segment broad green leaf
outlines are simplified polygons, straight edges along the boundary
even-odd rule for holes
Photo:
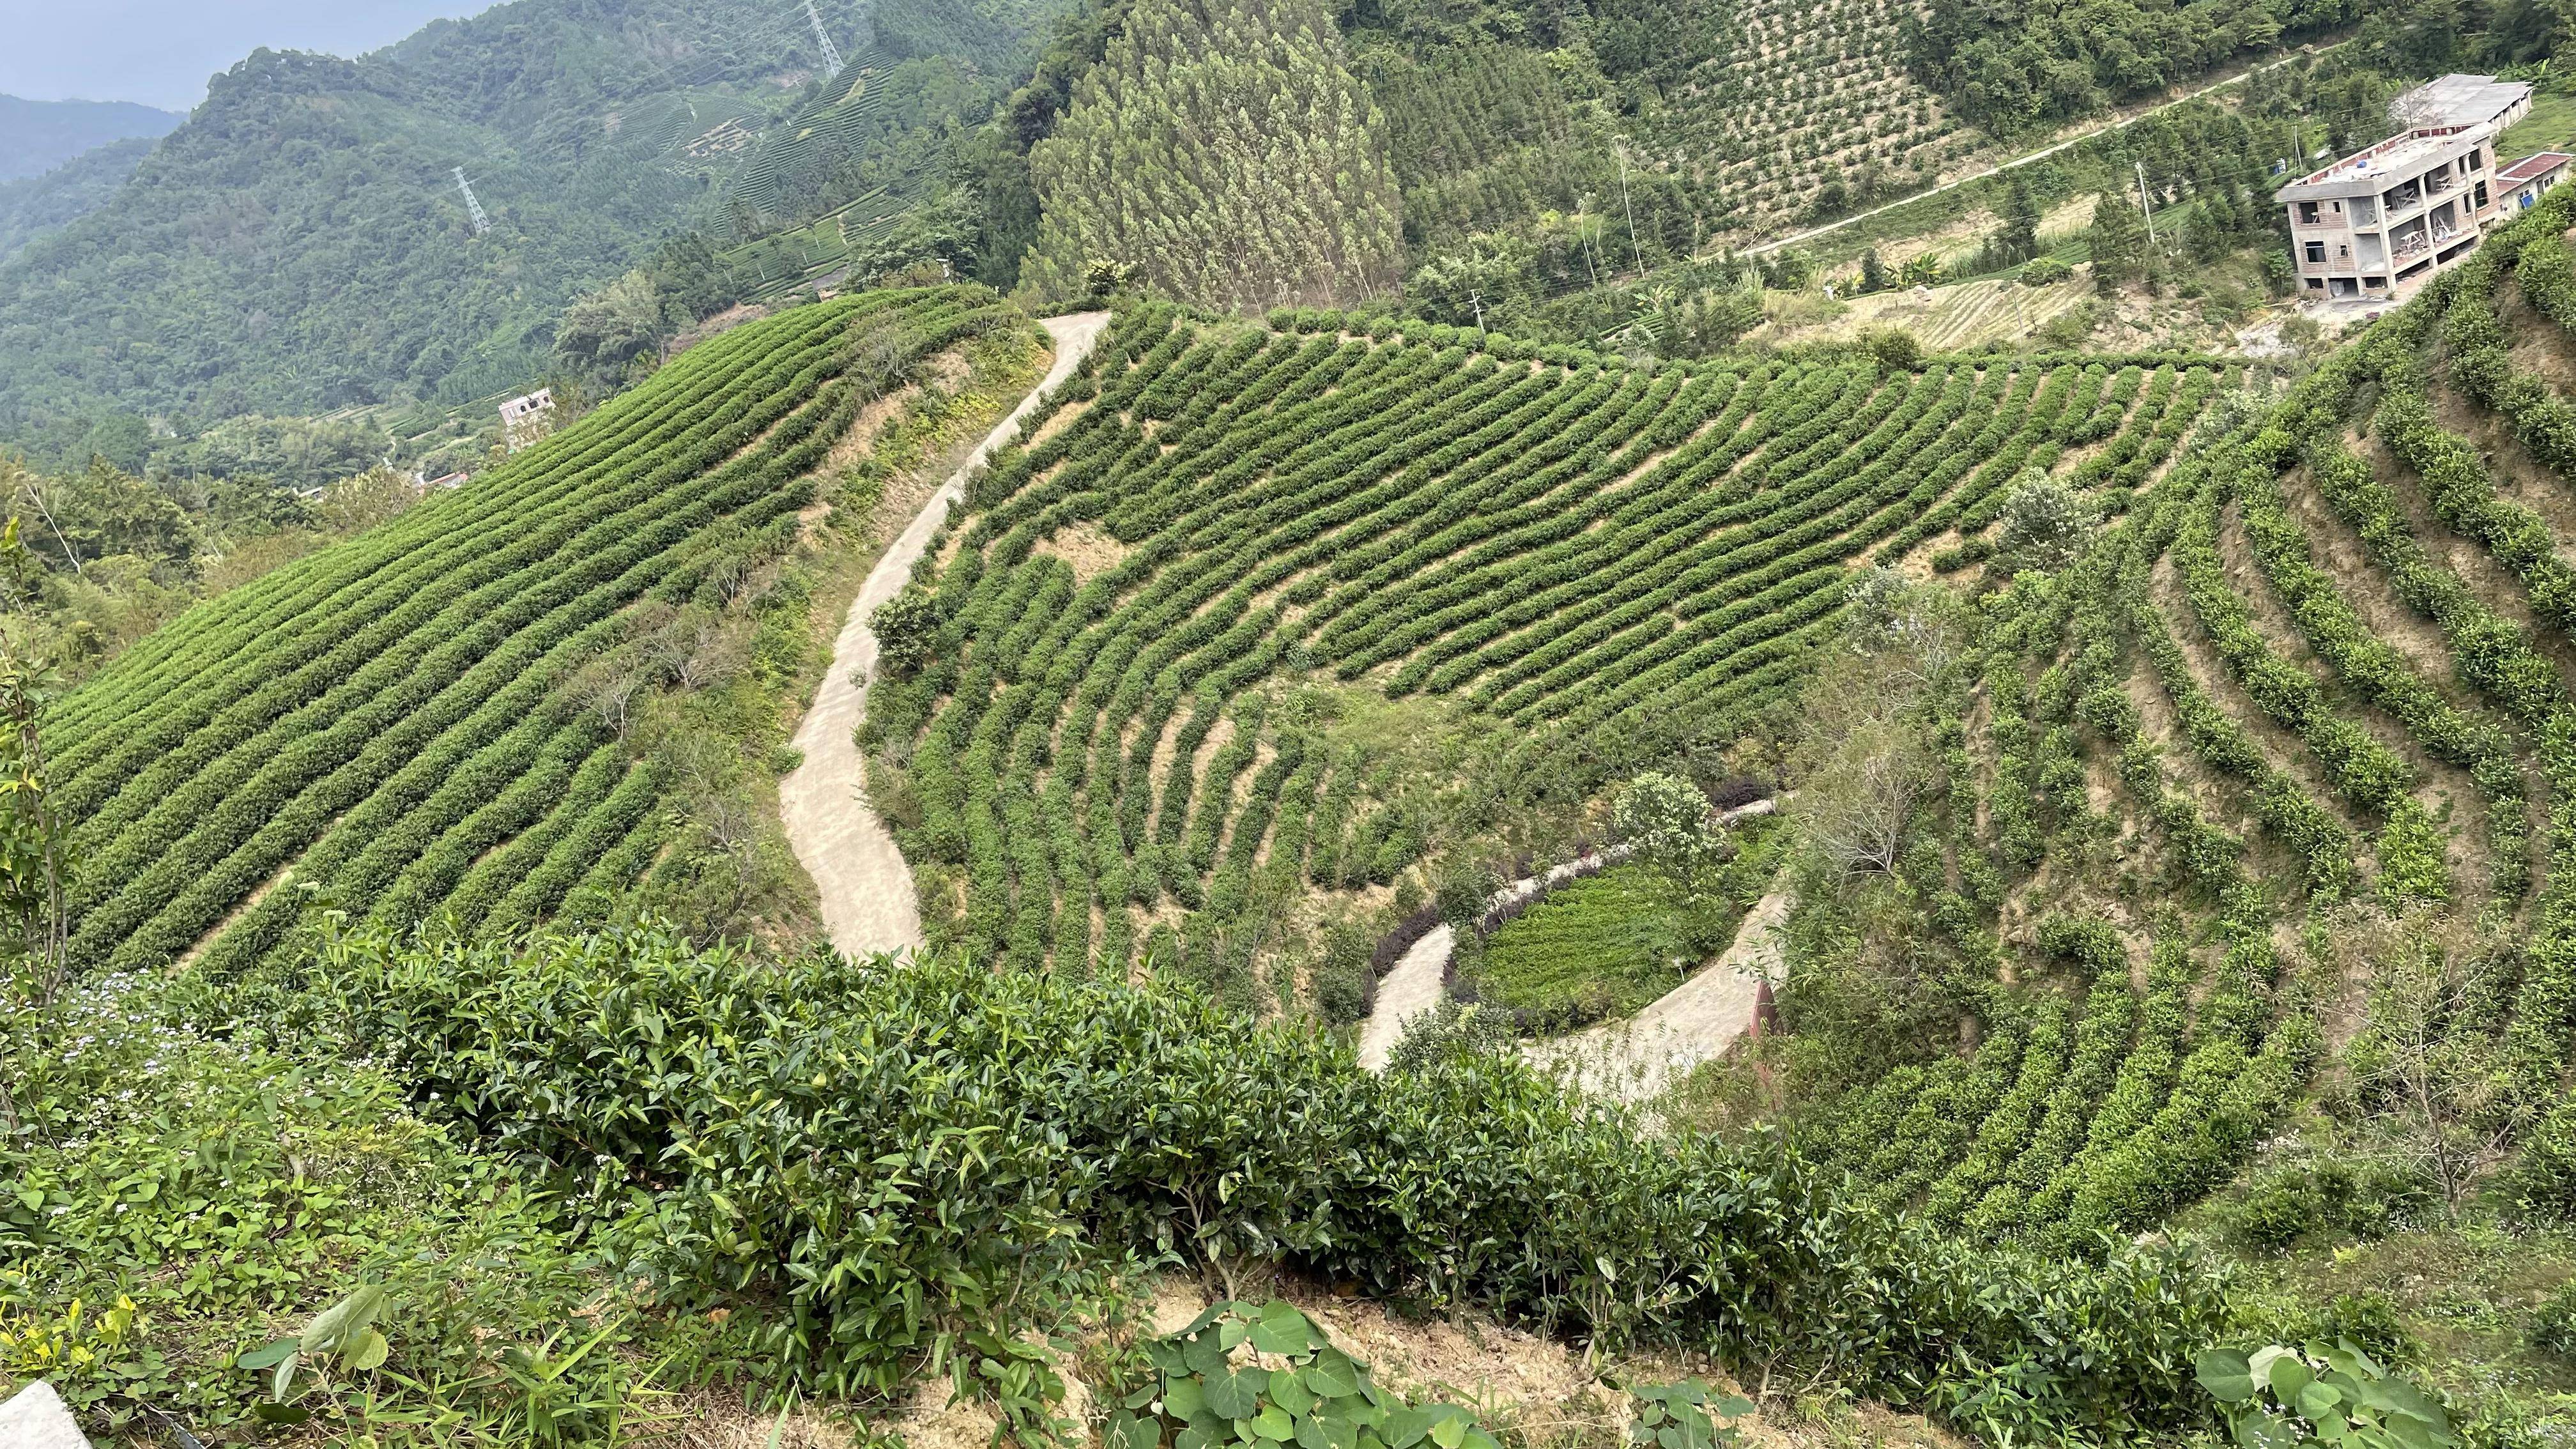
[[[1430,1430],[1433,1416],[1423,1409],[1408,1406],[1392,1410],[1380,1432],[1389,1449],[1406,1449],[1422,1440]]]
[[[243,1354],[236,1360],[237,1367],[254,1371],[268,1369],[299,1351],[299,1341],[295,1339],[280,1339]]]
[[[359,1330],[357,1337],[344,1352],[344,1364],[349,1371],[360,1372],[371,1370],[381,1365],[388,1356],[389,1344],[382,1333],[372,1328]]]
[[[2258,1412],[2237,1416],[2232,1423],[2237,1441],[2248,1449],[2297,1449],[2301,1437],[2285,1423],[2271,1414]]]
[[[1339,1349],[1329,1344],[1318,1346],[1314,1360],[1302,1370],[1306,1385],[1323,1398],[1342,1398],[1359,1393],[1359,1371],[1354,1362]]]
[[[1240,1375],[1230,1373],[1208,1377],[1202,1384],[1208,1409],[1223,1418],[1239,1420],[1249,1418],[1258,1412],[1261,1391],[1267,1387],[1267,1371],[1256,1370]]]
[[[1202,1337],[1192,1341],[1184,1354],[1184,1365],[1189,1372],[1202,1378],[1213,1380],[1226,1374],[1229,1370],[1225,1348],[1212,1337]]]
[[[1208,1327],[1227,1315],[1240,1309],[1240,1305],[1227,1300],[1210,1306],[1180,1330],[1173,1337],[1185,1339],[1194,1338]]]
[[[1104,1434],[1104,1449],[1155,1449],[1160,1440],[1160,1425],[1123,1410],[1111,1415]]]
[[[1325,1406],[1307,1420],[1323,1438],[1327,1449],[1357,1449],[1362,1427],[1349,1417]],[[1301,1423],[1301,1445],[1304,1437]]]
[[[386,1289],[370,1284],[358,1288],[318,1315],[309,1323],[301,1337],[300,1346],[307,1352],[335,1349],[352,1339],[373,1321],[389,1302]]]
[[[2268,1384],[2278,1401],[2285,1406],[2295,1405],[2303,1391],[2314,1382],[2314,1374],[2304,1360],[2295,1355],[2285,1354],[2271,1361],[2268,1367]]]
[[[1208,1411],[1207,1400],[1200,1383],[1193,1379],[1176,1379],[1169,1383],[1163,1394],[1164,1412],[1171,1417],[1185,1422],[1195,1420]]]
[[[1429,1430],[1429,1438],[1441,1449],[1460,1449],[1472,1424],[1463,1413],[1454,1413],[1434,1421]]]
[[[303,1408],[267,1401],[261,1401],[253,1404],[253,1415],[263,1423],[281,1426],[302,1425],[310,1420],[310,1411]]]
[[[1195,1425],[1182,1429],[1175,1439],[1173,1449],[1210,1449],[1217,1439],[1206,1429]]]
[[[2328,1417],[2339,1417],[2335,1412],[2342,1402],[2342,1394],[2331,1384],[2321,1381],[2314,1381],[2305,1386],[2296,1397],[2295,1405],[2299,1413],[2313,1421],[2321,1423]]]
[[[1317,1402],[1317,1396],[1302,1383],[1296,1369],[1271,1370],[1268,1391],[1272,1400],[1292,1415],[1301,1415],[1310,1411]]]
[[[1120,1402],[1122,1407],[1129,1410],[1145,1409],[1161,1396],[1163,1391],[1158,1384],[1148,1383],[1125,1396]]]
[[[300,1350],[278,1361],[272,1377],[271,1398],[282,1404],[288,1397],[301,1356]]]
[[[1250,1422],[1253,1432],[1264,1440],[1285,1441],[1293,1436],[1295,1427],[1290,1415],[1275,1404],[1263,1406]]]
[[[1314,1343],[1306,1320],[1291,1309],[1286,1317],[1265,1317],[1250,1329],[1250,1340],[1256,1351],[1286,1356],[1303,1355],[1313,1350]]]
[[[1220,1347],[1229,1352],[1243,1343],[1252,1335],[1254,1325],[1238,1320],[1228,1320],[1220,1326]]]
[[[2386,1370],[2375,1362],[2363,1347],[2346,1338],[2337,1340],[2336,1348],[2341,1356],[2350,1360],[2353,1372],[2375,1378],[2385,1376]]]
[[[2195,1363],[2196,1376],[2203,1387],[2222,1403],[2245,1403],[2254,1397],[2256,1388],[2246,1355],[2233,1350],[2213,1349],[2200,1354]]]

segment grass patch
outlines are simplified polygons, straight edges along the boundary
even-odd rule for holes
[[[2565,149],[2576,137],[2576,96],[2544,92],[2534,96],[2530,113],[2503,133],[2496,143],[2495,152],[2500,161],[2506,163],[2539,151]]]
[[[1692,903],[1676,904],[1652,867],[1633,862],[1566,884],[1479,942],[1471,938],[1460,945],[1459,974],[1482,1002],[1515,1010],[1530,1029],[1545,1033],[1634,1013],[1682,983],[1724,951],[1776,868],[1779,833],[1769,821],[1738,833],[1739,851],[1718,873],[1713,888]]]

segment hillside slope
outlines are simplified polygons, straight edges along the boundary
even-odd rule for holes
[[[917,673],[876,685],[869,727],[889,752],[872,778],[917,866],[930,938],[1023,965],[1118,974],[1139,953],[1182,959],[1245,1004],[1313,892],[1350,906],[1437,847],[1461,848],[1517,800],[1579,801],[1614,773],[1692,740],[1715,740],[1798,687],[1817,647],[1841,631],[1854,564],[1907,557],[1990,524],[2017,472],[2058,463],[2116,492],[2149,478],[2227,376],[2194,358],[1934,362],[1890,371],[1866,356],[1651,367],[1417,323],[1343,336],[1334,313],[1279,314],[1283,328],[1203,324],[1149,306],[1125,314],[1097,356],[1096,389],[995,459],[947,563],[927,576],[940,622]]]
[[[185,116],[129,102],[58,101],[40,102],[0,94],[0,183],[38,176],[104,146],[123,140],[159,138],[183,123]]]
[[[666,873],[693,870],[691,853],[666,850],[685,816],[681,774],[726,766],[638,732],[657,691],[720,690],[744,672],[794,675],[804,662],[801,614],[780,614],[779,563],[849,483],[844,438],[855,420],[937,357],[982,334],[1025,332],[1025,318],[978,290],[877,293],[802,310],[710,340],[570,430],[356,540],[309,555],[193,610],[105,668],[63,702],[48,728],[59,791],[89,862],[74,904],[73,957],[85,966],[150,967],[203,947],[210,970],[239,968],[280,945],[314,891],[350,913],[405,923],[439,912],[466,928],[505,929],[547,916],[586,883],[614,894],[657,865]]]
[[[43,174],[0,183],[0,264],[33,240],[59,229],[106,204],[134,173],[156,142],[146,137],[104,143]]]
[[[2576,1035],[2576,836],[2569,828],[2576,704],[2576,401],[2576,275],[2566,238],[2576,198],[2558,198],[2485,241],[2476,259],[2346,347],[2284,399],[2232,398],[2126,515],[2065,568],[1985,580],[1972,642],[1935,684],[1895,687],[1906,670],[1839,660],[1807,707],[1815,718],[1868,716],[1848,737],[1922,770],[1901,839],[1881,862],[1810,861],[1781,995],[1787,1063],[1822,1108],[1808,1119],[1813,1151],[1852,1170],[1869,1199],[1967,1235],[2079,1253],[2149,1227],[2235,1177],[2267,1143],[2282,1164],[2268,1181],[2312,1191],[2338,1169],[2375,1184],[2346,1218],[2365,1236],[2489,1206],[2515,1222],[2563,1220],[2576,1195],[2563,1164],[2567,1068]],[[1851,756],[1812,751],[1798,807],[1822,840],[1853,811]],[[2294,1217],[2242,1231],[2273,1248],[2327,1219]],[[1836,699],[1896,699],[1876,714]]]
[[[745,0],[518,0],[467,21],[445,21],[361,60],[260,52],[213,81],[206,103],[167,138],[115,199],[0,268],[0,428],[22,427],[33,417],[114,405],[145,413],[321,412],[356,403],[418,397],[459,403],[541,372],[554,316],[578,289],[604,280],[702,207],[739,157],[699,139],[730,121],[758,124],[807,79],[816,45],[802,15]],[[474,233],[452,168],[464,167],[494,225]],[[855,29],[846,5],[824,5],[830,24]]]

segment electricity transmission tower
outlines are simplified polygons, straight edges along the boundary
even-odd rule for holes
[[[804,8],[822,53],[828,73],[836,76],[843,67],[843,60],[822,22],[812,0],[805,0]]]
[[[491,224],[462,169],[460,166],[453,168],[453,175],[463,195],[474,235],[480,236],[488,232]]]

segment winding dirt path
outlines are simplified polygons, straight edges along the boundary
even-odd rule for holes
[[[908,582],[915,563],[963,493],[966,478],[1089,353],[1110,317],[1104,311],[1042,320],[1057,349],[1043,381],[980,444],[891,545],[869,573],[834,642],[832,662],[792,741],[804,759],[780,784],[781,816],[794,853],[818,888],[825,932],[834,947],[848,956],[920,948],[922,933],[912,875],[887,828],[864,799],[862,759],[854,737],[865,716],[865,691],[876,670],[878,644],[867,619]]]
[[[1740,923],[1736,937],[1719,960],[1625,1021],[1602,1023],[1568,1036],[1529,1044],[1524,1053],[1537,1066],[1561,1069],[1590,1093],[1633,1101],[1651,1098],[1699,1064],[1721,1055],[1752,1026],[1763,980],[1776,977],[1780,966],[1779,928],[1787,916],[1792,897],[1776,889],[1765,894]]]
[[[1358,1049],[1360,1064],[1369,1071],[1381,1071],[1387,1066],[1391,1051],[1413,1019],[1437,1006],[1445,993],[1445,969],[1455,945],[1454,927],[1443,923],[1418,940],[1378,982],[1370,1014],[1362,1026]]]
[[[1786,919],[1791,897],[1774,888],[1747,913],[1727,951],[1717,961],[1628,1019],[1600,1024],[1572,1035],[1525,1044],[1524,1052],[1536,1066],[1566,1068],[1587,1091],[1634,1100],[1649,1097],[1698,1063],[1718,1056],[1751,1027],[1761,983],[1779,972],[1778,926]],[[1379,980],[1372,1011],[1360,1030],[1359,1059],[1366,1070],[1381,1071],[1412,1019],[1438,1005],[1445,992],[1446,968],[1456,942],[1453,928],[1444,924],[1424,936]],[[1508,885],[1488,900],[1489,910],[1526,897],[1589,866],[1618,863],[1631,852],[1623,844]],[[1778,802],[1765,799],[1718,816],[1721,828],[1776,811]]]

